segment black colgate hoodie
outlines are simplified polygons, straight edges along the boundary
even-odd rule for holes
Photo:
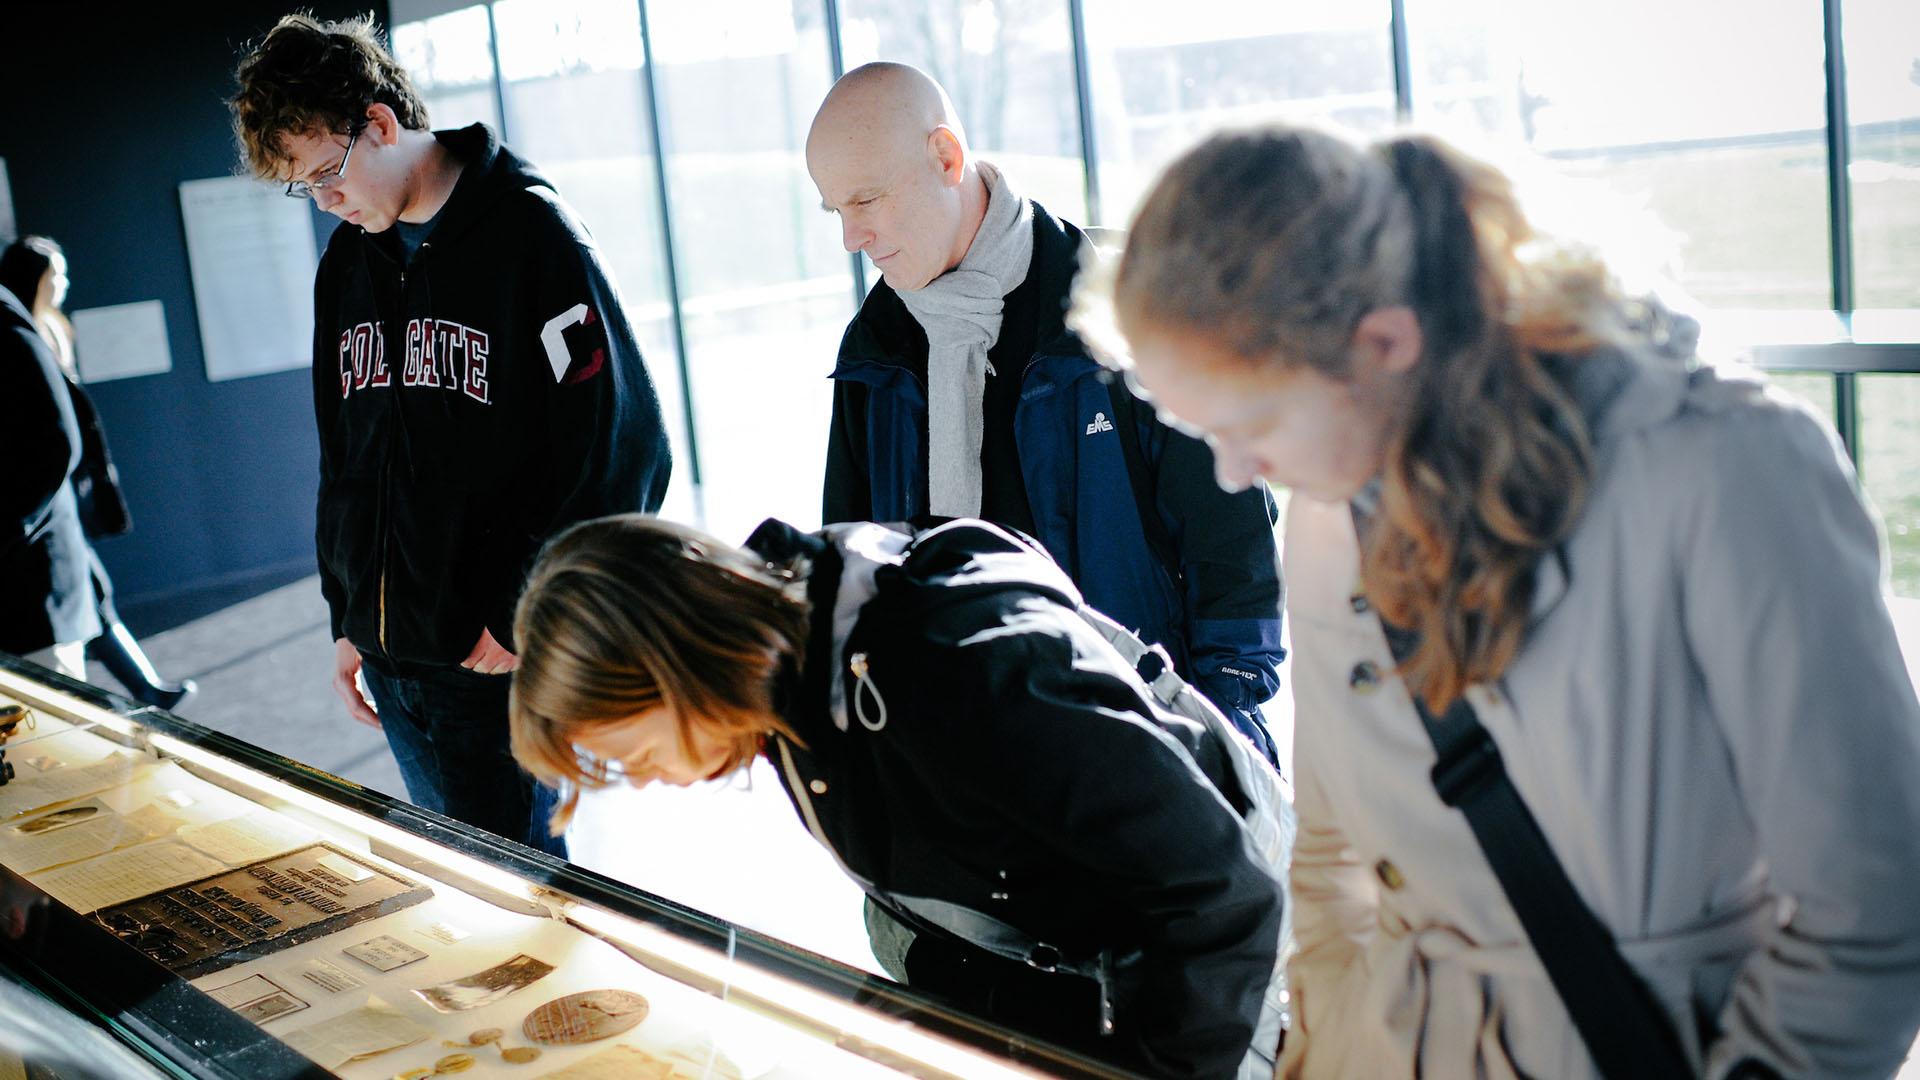
[[[395,669],[455,664],[469,655],[483,628],[512,650],[512,610],[541,542],[569,523],[616,512],[657,509],[668,485],[670,453],[654,387],[592,238],[543,176],[499,143],[493,130],[479,124],[434,135],[467,164],[433,231],[409,262],[395,236],[337,227],[317,272],[313,376],[321,454],[317,538],[322,587],[331,609],[333,633]]]

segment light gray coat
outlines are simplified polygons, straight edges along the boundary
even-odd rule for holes
[[[1787,1076],[1884,1077],[1894,1073],[1920,1025],[1920,711],[1882,598],[1879,538],[1835,439],[1818,419],[1754,377],[1648,349],[1583,362],[1613,366],[1606,400],[1591,405],[1599,458],[1589,504],[1560,562],[1542,560],[1529,639],[1505,677],[1468,695],[1574,884],[1660,998],[1706,1076],[1752,1056]],[[1394,668],[1378,617],[1363,601],[1351,508],[1294,498],[1284,550],[1295,644],[1299,831],[1291,879],[1298,952],[1289,970],[1296,1006],[1281,1073],[1309,1077],[1587,1077],[1596,1070],[1461,814],[1440,803],[1428,776],[1435,755]]]

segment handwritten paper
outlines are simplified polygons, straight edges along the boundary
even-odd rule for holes
[[[312,283],[318,260],[309,203],[285,199],[278,187],[243,177],[220,177],[182,182],[179,187],[190,268],[207,375],[212,382],[304,367],[312,364],[313,327]]]
[[[111,853],[29,877],[35,884],[75,911],[83,914],[120,902],[178,886],[222,872],[227,868],[205,855],[172,839]]]
[[[63,801],[96,793],[132,780],[140,759],[134,754],[119,753],[82,767],[60,769],[18,779],[0,788],[0,819],[12,818]]]
[[[18,873],[27,874],[94,857],[171,833],[181,821],[151,804],[130,815],[116,815],[97,798],[0,827],[0,863]],[[94,812],[70,825],[56,821],[63,815],[80,815],[90,810]]]
[[[231,867],[238,867],[288,852],[312,842],[318,837],[313,831],[286,818],[264,811],[257,810],[238,817],[210,824],[188,826],[180,831],[178,839]]]
[[[375,997],[366,1006],[280,1036],[285,1043],[326,1069],[337,1069],[351,1062],[424,1041],[432,1032]]]

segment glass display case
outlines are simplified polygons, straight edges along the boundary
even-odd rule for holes
[[[1112,1076],[1112,1069],[941,1008],[901,986],[801,950],[0,653],[0,922],[0,1076],[280,1078],[337,1075],[352,1080],[459,1075],[553,1080],[749,1078]]]

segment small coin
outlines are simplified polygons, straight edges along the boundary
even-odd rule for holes
[[[456,1053],[445,1056],[434,1063],[432,1075],[452,1074],[466,1071],[476,1065],[476,1059],[470,1054]]]
[[[519,1047],[501,1048],[501,1056],[507,1062],[513,1064],[523,1064],[532,1062],[541,1056],[541,1051],[538,1047],[524,1046]]]
[[[476,1046],[483,1046],[499,1042],[505,1036],[502,1028],[485,1028],[473,1032],[469,1037],[469,1045]]]

